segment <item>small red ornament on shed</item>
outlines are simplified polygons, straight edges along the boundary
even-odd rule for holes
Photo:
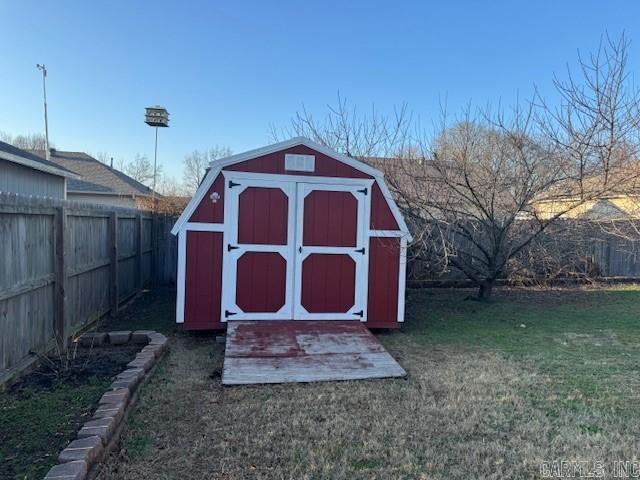
[[[189,330],[224,329],[228,320],[351,320],[365,322],[369,328],[398,328],[404,317],[406,247],[411,235],[384,181],[383,173],[372,167],[301,137],[211,162],[210,170],[171,232],[178,238],[177,322]]]

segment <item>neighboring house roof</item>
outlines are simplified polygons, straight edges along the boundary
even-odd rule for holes
[[[153,194],[151,189],[120,171],[105,164],[83,152],[74,152],[52,150],[50,157],[51,162],[74,172],[82,177],[69,181],[67,190],[71,193],[102,194],[124,196],[149,196]],[[32,152],[41,157],[45,157],[45,151],[40,150]]]
[[[7,143],[0,141],[0,159],[35,169],[46,173],[71,179],[74,181],[79,178],[77,174],[59,165],[29,151],[23,150]]]

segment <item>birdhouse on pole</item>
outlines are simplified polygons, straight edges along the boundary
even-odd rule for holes
[[[156,106],[149,107],[145,108],[145,121],[149,126],[158,127],[169,127],[169,113],[164,107],[156,105]]]

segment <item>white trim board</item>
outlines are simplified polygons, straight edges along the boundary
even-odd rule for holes
[[[66,169],[44,164],[38,161],[27,158],[3,151],[0,151],[0,159],[38,170],[49,174],[66,178],[76,179],[80,179],[81,176],[71,171],[66,170]]]
[[[367,186],[371,187],[376,179],[360,178],[332,177],[304,175],[284,174],[273,174],[254,172],[243,172],[228,170],[221,170],[225,179],[238,180],[259,180],[268,182],[289,183],[312,183],[340,185],[357,186],[362,187]]]
[[[176,316],[176,323],[184,323],[185,301],[186,279],[186,243],[187,231],[183,229],[178,235],[177,281]]]
[[[207,223],[191,222],[187,222],[182,230],[192,231],[209,232],[225,232],[225,225],[222,223]]]
[[[397,321],[401,323],[404,322],[405,310],[406,281],[407,248],[407,237],[401,237],[400,244],[399,278],[398,287],[398,306]]]
[[[203,199],[210,187],[224,167],[283,150],[296,146],[303,145],[336,160],[341,162],[373,177],[380,187],[384,197],[401,231],[407,234],[407,238],[410,242],[411,237],[405,221],[384,180],[384,176],[382,172],[358,160],[343,155],[304,137],[296,137],[289,140],[221,159],[211,162],[211,168],[198,188],[193,197],[170,232],[175,235],[182,229]],[[288,175],[284,174],[277,177],[297,177],[305,180],[294,180],[309,182],[311,176],[295,175]],[[335,177],[340,182],[344,182],[347,178]],[[273,174],[259,174],[263,179]],[[330,177],[318,177],[325,179]],[[233,172],[236,174],[244,172]],[[325,181],[321,183],[329,183]]]

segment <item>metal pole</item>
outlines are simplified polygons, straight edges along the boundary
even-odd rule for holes
[[[153,200],[153,208],[155,212],[156,189],[156,183],[157,161],[157,154],[158,132],[158,127],[155,127],[155,140],[154,161],[153,184],[152,198]]]
[[[42,71],[43,81],[43,89],[44,107],[45,129],[45,151],[46,159],[50,160],[49,138],[48,129],[47,99],[46,96],[46,80],[47,72],[45,64],[37,64],[37,68]]]

